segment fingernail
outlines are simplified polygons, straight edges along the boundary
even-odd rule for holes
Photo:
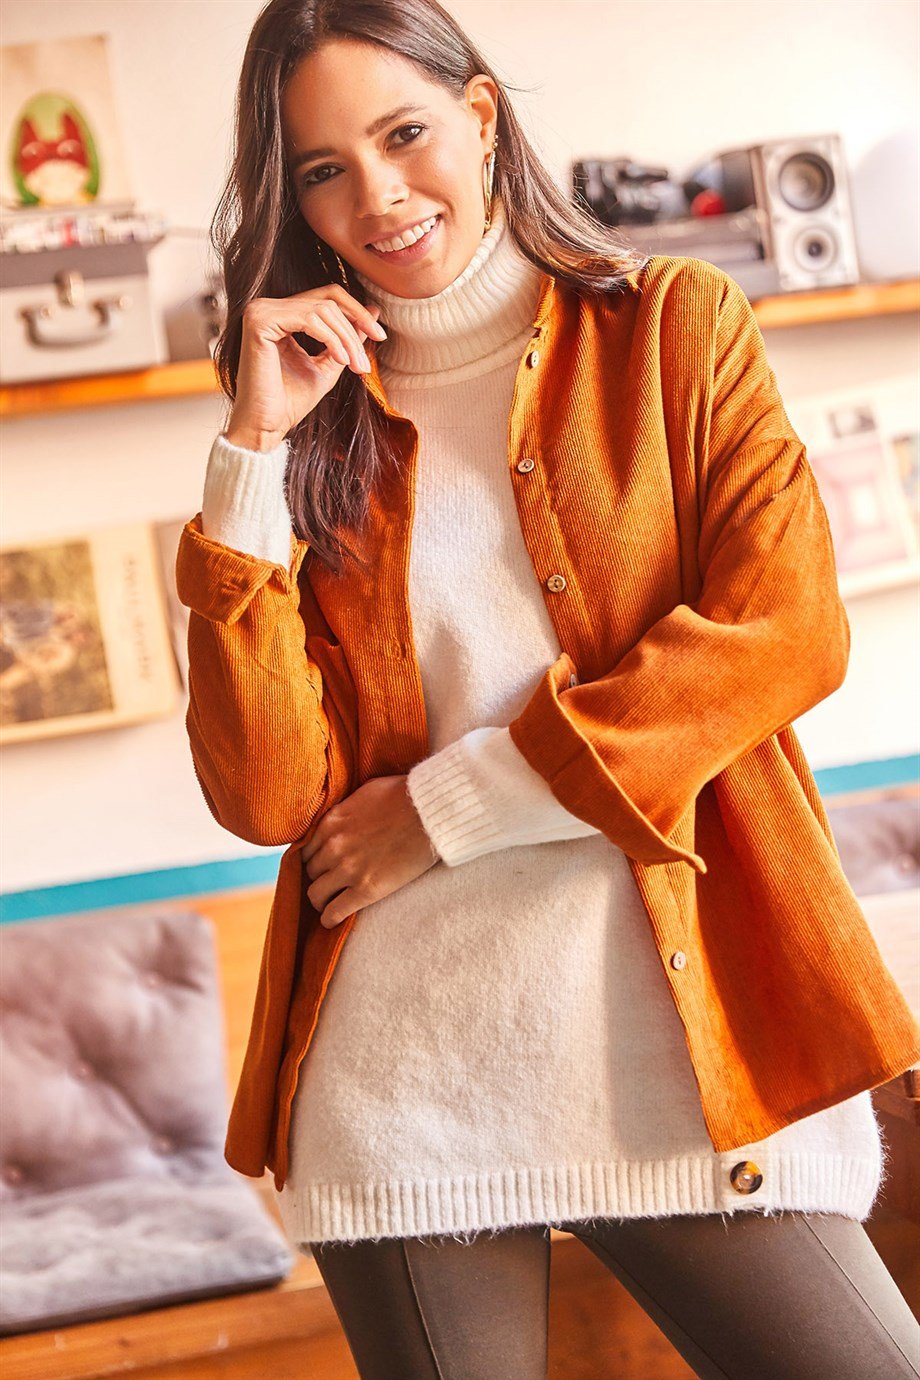
[[[363,348],[360,352],[360,361],[366,370],[370,371],[371,367],[371,362]]]

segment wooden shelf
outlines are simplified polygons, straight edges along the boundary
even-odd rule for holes
[[[864,283],[852,287],[811,292],[791,293],[757,300],[753,304],[761,329],[791,327],[920,311],[920,278],[887,283]]]
[[[79,377],[53,381],[0,386],[0,418],[36,415],[57,411],[207,394],[219,391],[213,361],[209,358],[178,362],[139,371]],[[887,283],[867,283],[848,288],[786,294],[757,300],[753,304],[759,324],[763,330],[915,312],[920,310],[920,278]]]
[[[205,394],[219,390],[213,362],[210,358],[176,362],[137,371],[92,375],[42,382],[15,384],[0,387],[0,417],[32,415],[64,410]]]

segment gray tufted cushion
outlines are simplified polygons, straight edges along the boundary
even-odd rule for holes
[[[920,1018],[920,947],[916,941],[920,928],[920,792],[913,788],[908,794],[828,806],[828,814],[843,869],[889,969],[895,977],[914,1013]]]
[[[910,796],[871,800],[828,808],[828,815],[843,868],[856,895],[873,894],[920,887],[920,796]]]
[[[222,1158],[227,1112],[227,1080],[213,928],[200,913],[135,908],[9,925],[0,930],[0,1300],[0,1333],[7,1334],[276,1283],[290,1272],[297,1258],[252,1186]]]
[[[221,1173],[219,1180],[190,1183],[123,1179],[26,1197],[3,1210],[0,1280],[3,1333],[59,1326],[272,1284],[288,1275],[291,1263],[288,1248],[273,1229],[255,1192]]]

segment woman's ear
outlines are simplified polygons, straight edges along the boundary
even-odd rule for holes
[[[485,155],[491,150],[497,130],[498,108],[498,89],[493,79],[485,74],[476,74],[466,84],[466,99],[471,112],[481,121],[480,137]]]

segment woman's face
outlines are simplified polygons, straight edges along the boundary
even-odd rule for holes
[[[287,161],[300,210],[309,227],[355,269],[387,291],[408,298],[432,297],[450,283],[469,263],[484,233],[483,164],[491,149],[496,129],[497,87],[487,75],[473,77],[459,102],[450,91],[422,76],[410,62],[378,46],[350,39],[335,39],[301,62],[290,77],[282,97],[283,134]],[[382,254],[370,245],[437,216],[435,228],[407,254]]]

